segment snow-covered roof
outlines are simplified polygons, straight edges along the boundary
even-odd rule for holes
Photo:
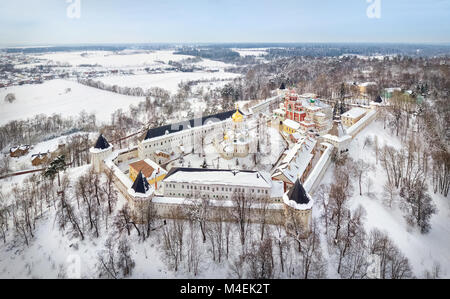
[[[370,119],[378,112],[376,110],[372,110],[368,113],[355,124],[348,129],[347,132],[350,136],[351,135],[367,122]]]
[[[105,163],[108,168],[112,170],[115,176],[120,180],[122,184],[128,188],[132,188],[131,187],[133,183],[130,178],[121,171],[114,163],[111,158],[114,156],[111,156],[111,157],[105,160]]]
[[[385,91],[388,93],[392,93],[396,91],[401,91],[402,89],[398,87],[396,88],[385,88]]]
[[[296,181],[296,180],[302,176],[314,156],[312,153],[313,150],[316,145],[317,141],[308,137],[307,137],[297,143],[293,148],[289,150],[286,156],[281,163],[275,172],[272,177],[276,177],[280,175],[284,175],[293,185]]]
[[[284,183],[281,181],[272,181],[271,198],[282,198],[284,194]]]
[[[279,109],[275,109],[273,112],[277,114],[285,114],[285,110],[280,108]]]
[[[225,112],[213,115],[207,116],[186,121],[164,126],[156,128],[149,129],[147,132],[143,142],[150,140],[156,139],[171,134],[182,133],[187,130],[203,127],[214,124],[220,122],[229,121],[236,110]],[[240,114],[244,114],[241,110]]]
[[[188,183],[206,185],[227,185],[266,188],[271,188],[272,184],[260,171],[243,171],[223,170],[207,169],[185,168],[172,168],[164,180],[165,183],[169,182],[172,183]]]
[[[295,130],[298,130],[300,128],[300,124],[297,122],[290,119],[287,119],[282,123],[286,126]]]
[[[303,138],[303,135],[298,132],[296,132],[292,134],[293,135],[291,136],[297,140],[299,140]]]
[[[31,146],[29,145],[22,145],[14,147],[13,147],[9,150],[12,152],[14,152],[18,150],[24,151],[29,150]]]
[[[349,141],[353,138],[349,135],[340,136],[340,137],[334,135],[328,134],[327,134],[322,137],[325,139],[327,139],[337,143],[342,143],[344,142]]]
[[[275,100],[277,100],[281,97],[280,95],[276,95],[276,96],[269,98],[260,103],[255,105],[252,107],[250,108],[253,110],[258,108]]]
[[[360,85],[358,86],[365,87],[373,85],[377,85],[377,83],[375,82],[364,82],[357,85]]]
[[[314,184],[318,178],[326,164],[331,155],[334,148],[335,147],[331,144],[324,142],[325,143],[320,143],[327,148],[324,152],[316,165],[309,175],[305,182],[303,186],[305,189],[305,191],[309,193],[313,187]]]
[[[357,118],[363,116],[368,111],[362,108],[356,107],[357,108],[353,108],[347,112],[342,115],[342,117],[355,118]]]
[[[317,95],[313,93],[305,93],[298,96],[301,98],[307,99],[316,98],[317,96]]]

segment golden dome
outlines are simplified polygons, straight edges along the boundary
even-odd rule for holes
[[[243,115],[239,112],[239,108],[238,107],[236,113],[233,114],[232,119],[235,122],[242,122],[243,120]]]
[[[225,133],[224,140],[229,140],[229,136],[226,134]]]

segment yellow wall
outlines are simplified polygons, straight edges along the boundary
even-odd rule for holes
[[[287,134],[291,134],[295,133],[295,130],[285,125],[283,125],[284,132],[289,133]]]
[[[130,167],[129,168],[129,175],[130,179],[134,182],[138,174],[139,173],[135,171],[134,168]],[[166,174],[162,174],[162,175],[156,177],[156,181],[159,182],[161,182],[166,176]],[[155,184],[155,179],[151,179],[153,180],[148,180],[149,184],[151,185]]]
[[[164,174],[162,175],[161,175],[157,177],[156,176],[156,180],[158,183],[162,181],[167,176]],[[148,181],[150,185],[154,185],[155,183],[155,179],[150,180]]]
[[[350,127],[354,125],[365,116],[363,115],[361,115],[361,116],[357,118],[343,117],[342,118],[342,122],[343,122],[345,126]]]

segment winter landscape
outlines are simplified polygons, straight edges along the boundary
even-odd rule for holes
[[[399,33],[397,42],[342,42],[352,38],[344,34],[339,40],[320,40],[316,43],[298,42],[296,38],[282,43],[269,34],[284,32],[289,27],[266,29],[272,41],[226,43],[234,36],[252,41],[254,32],[242,29],[217,42],[202,42],[188,34],[192,42],[173,36],[171,42],[125,42],[127,35],[116,27],[119,40],[100,40],[101,26],[92,33],[80,27],[87,37],[80,40],[69,22],[92,22],[94,6],[74,3],[51,6],[52,15],[62,8],[63,16],[53,21],[68,29],[68,39],[35,41],[24,27],[17,28],[18,41],[9,34],[0,43],[0,278],[27,279],[322,279],[450,279],[450,163],[449,140],[450,44],[425,40],[422,35],[405,42]],[[369,7],[361,0],[367,29],[378,12],[377,0]],[[123,19],[112,10],[96,12],[99,16]],[[449,16],[450,3],[442,0],[440,14]],[[0,4],[0,8],[17,13],[17,4]],[[437,25],[445,36],[450,30],[448,21]],[[159,29],[171,37],[173,27]],[[33,22],[47,24],[45,20],[33,16]],[[385,7],[389,20],[391,4]],[[141,13],[125,11],[139,18]]]

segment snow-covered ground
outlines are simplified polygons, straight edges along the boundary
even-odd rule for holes
[[[93,133],[76,133],[65,136],[63,136],[46,141],[41,142],[35,145],[30,145],[32,146],[28,154],[21,157],[15,158],[11,158],[9,167],[11,172],[21,171],[35,169],[39,169],[43,167],[43,166],[32,167],[32,163],[33,155],[41,153],[53,152],[57,151],[60,144],[66,144],[68,139],[77,135],[82,135],[89,134],[90,140],[94,140],[98,137],[98,133],[97,132]],[[2,183],[0,180],[0,185]]]
[[[65,65],[70,65],[75,68],[81,65],[98,65],[107,68],[134,68],[155,67],[168,66],[169,61],[178,62],[190,58],[194,58],[194,56],[174,54],[175,51],[171,50],[143,51],[125,50],[120,52],[102,51],[87,51],[65,52],[58,52],[35,55],[31,57],[42,59],[45,63]],[[222,70],[233,65],[217,61],[206,59],[202,59],[202,61],[191,64],[193,65],[209,69],[220,69]]]
[[[247,49],[243,48],[236,48],[232,49],[232,50],[239,53],[241,57],[252,56],[259,57],[267,54],[267,48],[251,48]]]
[[[110,121],[111,115],[115,110],[120,109],[127,110],[131,104],[135,105],[144,100],[144,98],[127,96],[113,93],[82,85],[76,82],[58,79],[44,82],[46,83],[35,85],[24,85],[0,89],[0,99],[4,99],[7,94],[12,93],[16,95],[16,100],[12,103],[8,103],[2,100],[0,102],[0,125],[1,125],[13,120],[22,120],[40,114],[50,115],[55,114],[60,114],[67,117],[76,116],[83,110],[89,113],[95,113],[97,120],[101,122],[105,122]]]
[[[377,228],[386,232],[403,253],[410,261],[414,275],[422,278],[425,270],[430,271],[435,263],[439,263],[442,270],[442,277],[450,278],[450,201],[439,194],[433,194],[431,187],[429,190],[438,211],[431,219],[431,231],[427,234],[421,234],[419,230],[408,226],[399,207],[395,206],[391,209],[383,204],[383,187],[387,179],[380,162],[376,166],[376,157],[372,147],[363,147],[367,135],[373,139],[377,135],[380,147],[386,144],[400,149],[401,144],[398,138],[388,130],[384,130],[381,122],[375,121],[356,136],[351,145],[349,156],[356,160],[362,159],[366,162],[374,165],[374,171],[370,171],[363,181],[363,196],[359,195],[358,181],[354,181],[354,192],[349,202],[350,207],[354,209],[361,205],[365,208],[367,215],[365,225],[367,231]],[[321,184],[330,184],[333,180],[334,167],[329,167]],[[367,195],[367,182],[369,178],[372,182],[370,190],[371,195]]]
[[[217,72],[213,73],[207,72],[167,72],[169,73],[153,74],[132,75],[126,76],[110,76],[96,79],[106,84],[113,85],[117,85],[121,87],[128,87],[132,88],[136,87],[140,87],[145,90],[154,87],[159,87],[174,93],[178,90],[178,85],[183,82],[202,80],[211,80],[217,83],[226,84],[231,80],[240,76],[238,74],[223,72]],[[228,81],[220,81],[223,79]],[[217,82],[213,80],[218,79]],[[206,83],[206,85],[210,82]]]
[[[54,279],[59,277],[72,278],[97,278],[98,255],[104,248],[105,241],[116,229],[112,224],[112,215],[108,231],[102,222],[100,236],[96,238],[86,233],[86,239],[74,238],[60,230],[56,222],[56,213],[54,207],[50,207],[44,216],[37,221],[33,237],[28,247],[20,242],[14,242],[13,229],[8,232],[8,243],[0,242],[0,279],[27,279],[31,278],[48,279]],[[144,242],[140,239],[134,230],[128,239],[131,247],[131,255],[136,265],[130,278],[139,279],[152,279],[175,278],[217,279],[230,277],[228,262],[216,263],[212,262],[208,251],[209,243],[199,245],[201,257],[199,275],[195,276],[184,267],[178,272],[171,271],[164,261],[164,254],[158,237],[161,233],[158,229]],[[231,232],[230,259],[240,253],[239,235],[236,230]],[[0,189],[5,195],[14,184],[18,184],[29,175],[1,181]],[[89,170],[89,165],[77,168],[69,169],[65,174],[71,178],[72,182]],[[114,214],[123,206],[126,201],[120,194]],[[185,241],[190,243],[188,231],[186,232]],[[71,271],[80,269],[80,277]],[[258,229],[256,225],[252,225],[252,229],[256,231]],[[159,222],[155,224],[156,229],[160,224]],[[188,222],[184,227],[188,229]],[[266,229],[272,229],[269,225]],[[200,240],[200,234],[196,238]]]
[[[81,278],[95,278],[98,254],[103,248],[108,235],[104,228],[99,239],[89,237],[83,241],[71,237],[61,232],[55,222],[55,211],[52,207],[37,224],[34,238],[29,247],[23,246],[13,246],[14,243],[0,244],[0,278],[38,278],[42,279],[57,278],[63,268],[67,275],[74,260],[79,261]],[[132,238],[132,254],[136,261],[135,278],[173,278],[166,270],[161,260],[156,245],[149,242],[143,244]],[[69,169],[66,174],[73,180],[88,171],[89,165],[79,168]],[[126,200],[120,197],[118,207],[122,206]],[[17,181],[25,178],[22,177],[13,179]]]
[[[182,167],[201,168],[204,163],[205,159],[209,168],[226,169],[256,170],[270,172],[281,156],[284,153],[286,144],[279,132],[273,128],[269,128],[268,131],[270,143],[269,145],[263,144],[261,142],[261,151],[265,151],[263,155],[261,152],[258,156],[258,164],[256,167],[254,161],[254,157],[251,153],[247,157],[241,158],[234,158],[230,160],[226,160],[220,156],[212,142],[212,139],[206,138],[204,151],[205,157],[196,153],[185,156],[182,161],[176,160],[169,164],[168,168],[177,167]],[[251,136],[256,135],[256,128],[254,128],[249,131]],[[189,153],[191,148],[190,148],[184,150]]]
[[[73,66],[84,65],[100,65],[104,67],[112,67],[155,66],[162,62],[166,64],[170,61],[179,61],[188,58],[192,58],[192,56],[182,55],[176,55],[172,53],[175,51],[168,51],[142,51],[136,52],[124,51],[120,52],[100,51],[70,52],[62,52],[48,53],[40,55],[34,55],[34,57],[61,64],[69,64]]]

